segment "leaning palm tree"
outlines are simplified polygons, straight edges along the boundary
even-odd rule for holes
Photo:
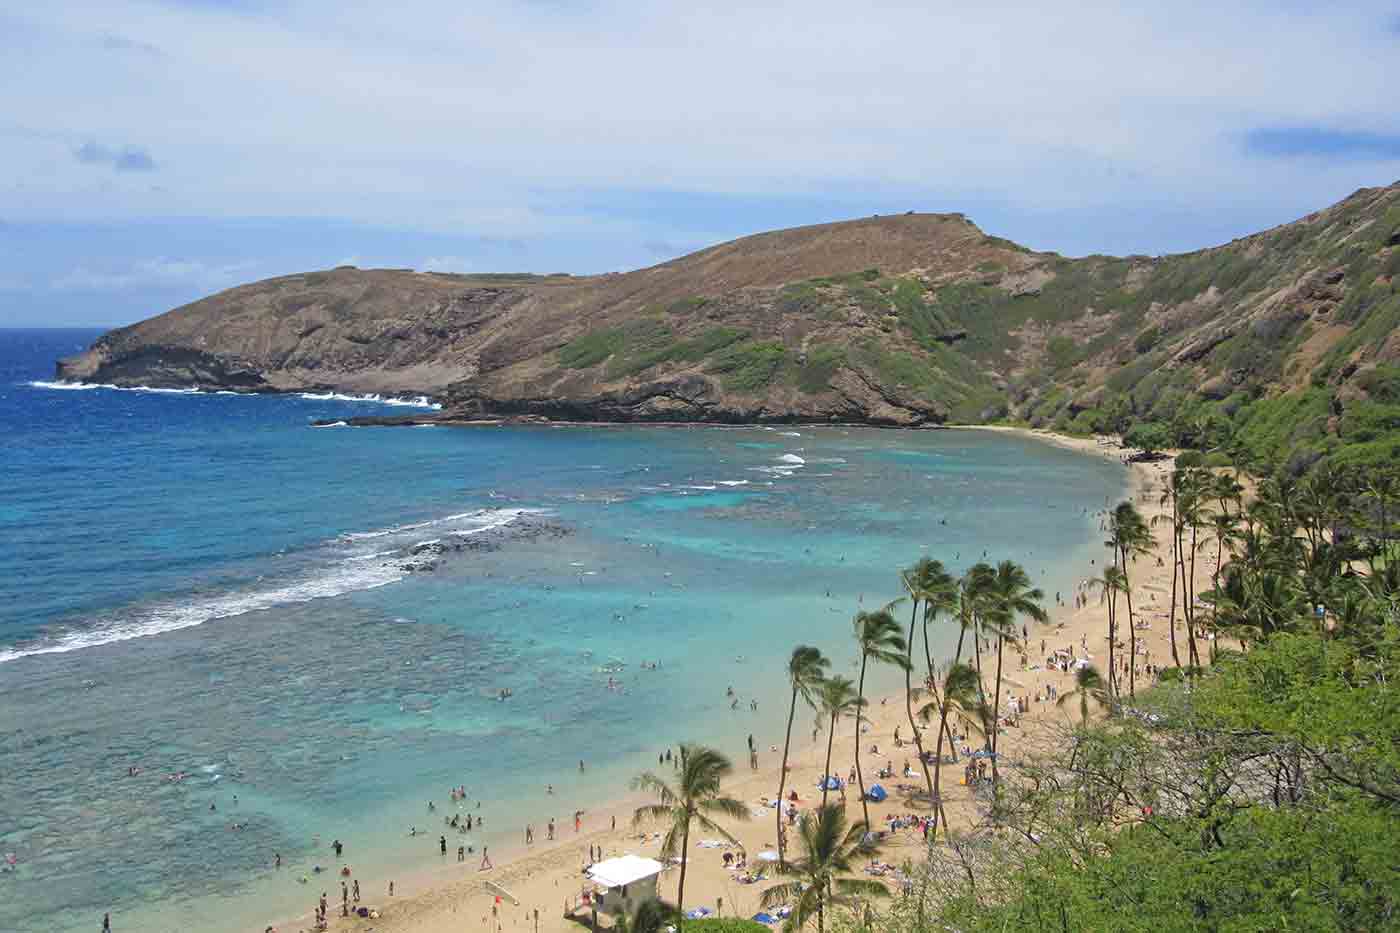
[[[823,680],[818,690],[819,726],[828,719],[829,733],[822,784],[822,805],[826,804],[828,793],[828,783],[831,777],[831,761],[834,736],[839,719],[858,715],[865,702],[858,694],[851,679],[837,675]]]
[[[815,711],[817,707],[817,694],[830,663],[817,648],[800,644],[793,651],[789,661],[787,671],[792,690],[789,719],[787,725],[778,793],[777,821],[778,855],[781,863],[784,853],[783,826],[783,797],[788,767],[791,736],[797,702],[800,697],[808,707]]]
[[[919,711],[920,718],[927,723],[936,713],[940,724],[940,742],[933,773],[934,831],[936,835],[939,816],[942,815],[946,829],[946,817],[943,813],[941,793],[941,772],[943,761],[941,750],[941,735],[949,734],[949,745],[956,751],[948,724],[949,714],[956,709],[964,714],[975,713],[982,719],[983,706],[978,675],[971,666],[956,660],[949,667],[943,678],[941,688],[935,689],[933,702],[926,705]]]
[[[1135,697],[1136,643],[1136,630],[1133,617],[1131,585],[1129,579],[1129,562],[1138,555],[1150,553],[1153,542],[1152,534],[1147,523],[1131,501],[1123,501],[1115,508],[1109,523],[1109,539],[1105,542],[1113,551],[1115,564],[1122,568],[1129,635],[1130,662],[1129,667],[1129,695]]]
[[[1019,643],[1014,622],[1017,616],[1027,616],[1041,623],[1048,621],[1048,615],[1040,604],[1045,596],[1040,589],[1032,586],[1028,574],[1020,565],[1008,560],[1000,562],[990,583],[988,598],[992,608],[988,616],[994,620],[997,639],[997,663],[992,711],[999,716],[1004,646],[1009,639],[1013,644]],[[997,773],[997,730],[994,725],[991,733],[989,749],[992,753],[992,768],[995,781]]]
[[[680,779],[674,787],[649,770],[632,780],[633,789],[654,792],[659,803],[639,807],[634,811],[633,826],[650,819],[666,820],[670,824],[661,842],[660,857],[668,861],[679,851],[681,858],[677,895],[676,928],[680,932],[688,858],[688,840],[692,821],[708,832],[717,834],[732,842],[737,840],[714,820],[712,816],[723,816],[742,821],[750,818],[749,808],[743,802],[722,794],[720,783],[734,769],[730,760],[720,752],[709,747],[682,743],[680,747]]]
[[[1057,706],[1065,704],[1071,697],[1078,697],[1082,722],[1086,725],[1089,713],[1089,701],[1093,700],[1101,707],[1110,707],[1111,701],[1107,683],[1097,669],[1091,665],[1086,665],[1075,671],[1075,690],[1062,694],[1057,700]]]
[[[854,620],[854,634],[860,656],[860,667],[857,695],[864,707],[863,687],[868,664],[872,660],[877,663],[904,668],[908,663],[906,656],[907,646],[900,626],[889,610],[885,608],[874,612],[859,611]],[[866,799],[861,766],[861,751],[860,710],[856,713],[855,748],[855,766],[865,823],[869,823],[868,803]]]
[[[928,627],[940,612],[952,608],[956,602],[956,583],[940,561],[923,558],[913,566],[903,571],[900,577],[912,603],[911,616],[904,669],[906,676],[906,713],[930,799],[934,795],[933,782],[925,756],[921,731],[915,721],[913,707],[916,691],[912,684],[913,652],[919,604],[924,604],[924,649],[928,670],[928,683],[931,689],[934,683],[934,672],[929,644]],[[942,732],[937,739],[941,754]]]
[[[875,854],[877,847],[867,837],[867,824],[859,823],[848,827],[844,809],[834,805],[824,805],[815,812],[806,814],[799,823],[799,835],[804,853],[802,858],[777,868],[778,873],[792,876],[796,879],[764,890],[760,904],[766,908],[782,903],[792,903],[792,911],[783,929],[788,933],[796,933],[815,915],[819,933],[824,933],[824,916],[828,907],[854,904],[858,899],[888,896],[889,890],[879,881],[847,877],[853,870],[852,861]]]
[[[1127,579],[1122,570],[1115,566],[1105,566],[1101,576],[1090,579],[1087,584],[1089,589],[1099,589],[1101,601],[1106,601],[1108,610],[1108,635],[1109,687],[1117,693],[1115,650],[1117,638],[1116,608],[1118,595],[1127,589]]]

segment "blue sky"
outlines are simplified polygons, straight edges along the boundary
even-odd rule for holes
[[[818,0],[707,5],[589,0],[363,3],[352,0],[62,0],[0,10],[0,326],[114,325],[139,319],[245,280],[344,263],[464,271],[611,271],[648,265],[727,238],[771,228],[909,209],[964,212],[987,231],[1065,254],[1173,252],[1217,243],[1306,214],[1364,186],[1400,181],[1400,12],[1393,3],[1073,4],[840,3]]]

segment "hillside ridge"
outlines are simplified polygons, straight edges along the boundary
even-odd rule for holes
[[[1400,184],[1358,190],[1333,206],[1224,244],[1175,255],[1067,258],[987,235],[962,214],[908,212],[752,234],[633,272],[585,276],[469,275],[346,267],[284,276],[236,287],[102,336],[89,351],[57,364],[60,379],[260,391],[350,391],[431,395],[443,403],[445,418],[526,416],[593,421],[850,422],[904,426],[1007,419],[1085,433],[1145,422],[1209,434],[1211,419],[1237,428],[1254,408],[1275,420],[1307,422],[1306,431],[1258,440],[1271,456],[1317,458],[1348,444],[1348,409],[1385,422],[1400,346]]]

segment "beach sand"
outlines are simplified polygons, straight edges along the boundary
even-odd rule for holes
[[[660,837],[631,828],[631,813],[644,800],[620,787],[619,798],[586,812],[577,834],[569,818],[561,822],[558,841],[493,853],[494,869],[481,872],[479,852],[458,864],[452,839],[441,870],[397,878],[394,898],[386,896],[388,878],[361,878],[362,903],[380,912],[378,918],[339,918],[339,878],[318,882],[328,892],[333,931],[375,931],[379,933],[459,933],[465,931],[576,931],[589,917],[582,908],[572,920],[564,915],[588,884],[583,872],[590,846],[601,847],[606,858],[629,853],[656,858]],[[872,699],[861,736],[862,768],[868,788],[883,765],[890,765],[897,776],[880,782],[891,794],[883,803],[868,805],[872,824],[880,830],[892,814],[926,814],[925,786],[910,737],[904,694]],[[737,761],[725,792],[751,805],[752,821],[724,824],[748,852],[750,869],[762,865],[756,854],[776,847],[775,810],[761,806],[760,798],[776,798],[786,711],[763,713],[754,732],[760,768],[752,771],[747,761]],[[1002,695],[1043,696],[998,740],[1004,767],[1056,736],[1079,715],[1077,699],[1060,707],[1043,699],[1046,685],[1055,685],[1062,695],[1073,691],[1073,673],[1023,670],[1017,652],[1007,652]],[[1171,665],[1167,616],[1171,584],[1170,521],[1153,526],[1154,551],[1131,564],[1135,618],[1152,626],[1137,633],[1155,665]],[[1076,612],[1072,593],[1062,593],[1066,607],[1054,607],[1054,593],[1045,594],[1052,622],[1029,627],[1028,665],[1042,662],[1041,639],[1049,650],[1068,647],[1081,657],[1083,643],[1102,673],[1107,674],[1107,610],[1095,594]],[[696,846],[709,835],[695,829],[689,854],[685,908],[703,906],[727,916],[749,917],[759,910],[760,894],[773,880],[743,885],[722,863],[723,850]],[[797,790],[802,810],[818,803],[826,734],[813,736],[814,715],[801,707],[794,725],[788,788]],[[952,828],[971,828],[979,819],[979,805],[961,782],[963,763],[943,767],[942,792]],[[1130,465],[1133,500],[1149,522],[1162,511],[1157,501],[1172,462]],[[1127,452],[1115,443],[1006,428],[979,428],[1015,432],[1094,455],[1121,459]],[[903,829],[888,839],[879,858],[894,865],[921,856],[924,846],[917,829]],[[854,722],[838,727],[832,759],[832,772],[845,777],[854,765]],[[1213,543],[1197,559],[1197,592],[1208,588],[1214,553]],[[680,870],[673,868],[661,875],[660,895],[674,902]],[[853,822],[863,816],[854,784],[848,791],[847,814]],[[309,915],[276,925],[280,932],[313,928]],[[521,813],[521,827],[532,821],[541,840],[544,820]],[[937,723],[925,730],[925,748],[933,749]],[[1081,581],[1102,572],[1101,564],[1082,568]],[[897,725],[906,741],[903,748],[894,748],[893,734]],[[1184,628],[1178,611],[1178,640],[1184,657]],[[901,777],[906,761],[913,766],[915,778]],[[1151,679],[1139,672],[1138,687],[1146,687]],[[669,765],[656,770],[666,779],[673,774]],[[1126,621],[1120,621],[1120,638],[1127,642]],[[308,890],[308,908],[321,891]]]

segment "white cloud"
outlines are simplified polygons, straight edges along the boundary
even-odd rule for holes
[[[538,210],[552,191],[617,189],[819,195],[838,183],[928,193],[930,198],[990,194],[1031,211],[1160,204],[1215,210],[1288,201],[1290,211],[1315,208],[1363,183],[1385,183],[1400,175],[1400,163],[1310,164],[1249,158],[1240,140],[1254,126],[1323,123],[1385,133],[1400,132],[1393,94],[1400,78],[1392,5],[1373,2],[1303,7],[1262,2],[1129,5],[1106,0],[1066,5],[757,0],[743,5],[603,2],[579,5],[423,0],[392,5],[306,0],[283,9],[111,0],[74,0],[13,11],[27,22],[25,44],[0,42],[0,80],[7,88],[7,122],[30,133],[0,149],[0,172],[25,186],[0,189],[0,210],[31,219],[77,219],[161,214],[326,217],[422,230],[509,237],[594,228],[606,219]],[[56,162],[55,147],[77,148],[88,136],[139,140],[159,155],[163,192],[148,191],[126,175],[98,188],[75,161]],[[167,54],[91,56],[92,41],[117,36]]]
[[[142,289],[196,288],[204,290],[224,289],[250,278],[256,264],[247,262],[212,265],[199,261],[152,258],[119,269],[95,270],[88,267],[78,267],[52,281],[50,288],[59,291],[122,291]]]

